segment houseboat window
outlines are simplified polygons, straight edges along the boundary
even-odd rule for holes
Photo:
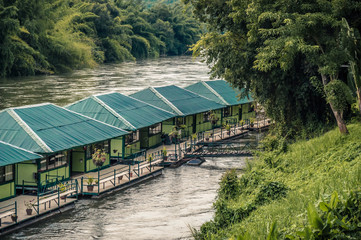
[[[133,131],[133,132],[125,136],[125,145],[128,145],[135,142],[139,140],[139,131]]]
[[[154,135],[160,133],[161,133],[162,129],[162,127],[161,123],[160,123],[153,125],[149,127],[149,135]]]
[[[9,165],[1,167],[0,168],[0,183],[2,183],[14,180],[14,165]]]
[[[209,122],[210,112],[205,112],[207,113],[203,113],[203,122]]]
[[[101,149],[105,151],[105,153],[109,153],[109,142],[108,140],[106,141],[94,144],[95,147],[93,151],[95,151],[95,149]]]
[[[228,108],[224,108],[223,111],[223,116],[226,117],[233,115],[232,114],[232,107],[226,107]]]
[[[46,158],[41,160],[40,164],[41,166],[41,170],[47,170],[62,166],[67,164],[68,161],[67,152],[65,151],[49,156]]]
[[[176,125],[178,126],[187,124],[186,123],[186,118],[184,117],[180,117],[182,118],[177,118],[176,121]]]

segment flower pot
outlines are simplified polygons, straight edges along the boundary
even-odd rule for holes
[[[11,215],[11,218],[13,222],[17,222],[18,216],[14,215]]]
[[[163,160],[166,161],[168,158],[168,156],[163,156]]]
[[[32,215],[32,209],[26,209],[27,216],[28,215]]]
[[[118,179],[119,181],[123,179],[123,174],[122,176],[118,176]]]
[[[209,140],[208,136],[207,138],[205,138],[206,141],[210,141]]]
[[[93,191],[94,187],[94,185],[88,185],[87,188],[88,191],[91,192]]]
[[[68,195],[64,195],[59,197],[62,199],[65,200],[67,196]]]

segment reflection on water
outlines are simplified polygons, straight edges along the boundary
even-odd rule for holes
[[[196,81],[209,79],[208,72],[209,70],[205,64],[188,56],[181,57],[169,57],[157,59],[117,64],[110,64],[102,65],[95,69],[87,69],[75,71],[68,74],[45,76],[24,77],[4,79],[0,79],[0,110],[4,108],[11,107],[48,102],[54,103],[62,106],[93,94],[116,91],[126,94],[130,94],[146,87],[151,86],[159,86],[173,84],[183,87]]]

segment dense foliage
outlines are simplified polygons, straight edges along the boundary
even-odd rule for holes
[[[359,77],[361,63],[360,54],[361,45],[360,40],[361,20],[360,22],[361,5],[359,1],[351,0],[298,1],[240,0],[225,1],[213,0],[183,0],[194,7],[194,11],[200,20],[206,23],[209,30],[194,47],[195,53],[204,56],[207,62],[212,68],[213,76],[222,77],[237,87],[244,87],[253,92],[258,102],[264,106],[269,116],[273,118],[280,127],[283,135],[289,131],[294,133],[308,126],[311,132],[315,130],[318,125],[323,125],[332,119],[336,120],[341,132],[347,133],[344,117],[350,110],[349,92],[348,88],[352,88],[353,100],[360,97],[360,81]],[[355,79],[350,82],[348,76]]]
[[[200,24],[194,19],[191,9],[184,9],[182,4],[178,0],[171,4],[166,2],[154,3],[148,8],[145,2],[141,0],[0,0],[0,77],[9,76],[32,75],[42,73],[61,72],[84,67],[91,67],[102,62],[118,62],[143,58],[157,57],[161,55],[174,55],[187,54],[189,45],[194,44],[199,38],[201,31]]]
[[[212,220],[207,222],[198,230],[193,231],[195,239],[354,239],[360,239],[361,235],[361,157],[360,153],[361,145],[359,138],[361,134],[361,124],[349,124],[350,134],[341,136],[336,128],[320,137],[309,140],[303,140],[285,147],[282,140],[268,139],[264,147],[269,151],[260,152],[257,160],[249,164],[247,170],[241,174],[233,170],[225,173],[221,181],[216,201],[214,204],[215,214]]]

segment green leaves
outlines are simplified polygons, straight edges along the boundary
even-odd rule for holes
[[[329,82],[325,87],[326,98],[327,102],[331,103],[335,109],[339,111],[343,111],[354,101],[351,90],[350,89],[345,83],[339,80],[334,80],[330,82]]]

